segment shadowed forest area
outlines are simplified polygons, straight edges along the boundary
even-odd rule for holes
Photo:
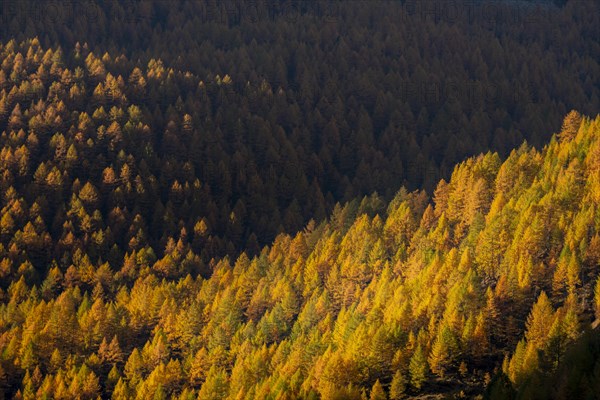
[[[95,2],[40,3],[36,1],[5,4],[1,34],[4,39],[4,121],[8,121],[17,103],[24,112],[34,105],[45,107],[61,99],[68,113],[93,115],[101,106],[107,115],[113,110],[123,114],[89,125],[92,132],[115,121],[122,130],[129,120],[128,107],[137,106],[139,121],[150,130],[142,145],[135,139],[118,142],[104,154],[101,146],[93,147],[84,159],[101,169],[122,167],[115,162],[121,150],[129,161],[130,176],[160,180],[160,193],[149,193],[141,215],[150,225],[151,209],[172,209],[166,237],[174,235],[183,214],[189,232],[202,217],[215,240],[213,254],[223,255],[269,243],[280,232],[296,232],[312,218],[321,222],[337,203],[377,192],[389,201],[399,187],[432,191],[440,178],[448,178],[455,164],[470,156],[493,149],[503,156],[526,140],[532,145],[543,146],[571,108],[591,116],[599,109],[599,40],[598,6],[594,2],[573,1],[560,8],[545,3],[505,2],[482,3],[414,2],[224,2],[190,1]],[[168,203],[167,192],[175,182],[192,185],[197,178],[207,194],[203,205],[192,213]],[[100,172],[77,167],[68,173],[70,179],[90,180],[99,189]],[[73,116],[48,132],[65,136],[67,150],[72,143]],[[33,160],[34,167],[53,157],[50,153]],[[164,232],[146,232],[154,240],[160,240]],[[7,101],[12,89],[26,91]],[[68,93],[49,93],[53,84]],[[180,201],[189,205],[194,201],[184,193]],[[38,68],[43,62],[46,76],[38,76]],[[20,42],[37,37],[36,45]],[[139,171],[144,159],[147,171]]]
[[[102,1],[40,2],[27,0],[0,4],[0,392],[5,398],[226,399],[397,399],[424,395],[455,398],[592,398],[598,387],[598,338],[591,326],[600,315],[600,245],[598,207],[600,200],[600,6],[592,1],[313,1]]]

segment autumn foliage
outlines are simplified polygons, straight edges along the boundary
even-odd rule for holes
[[[118,148],[133,137],[148,134],[133,105],[123,114],[114,106],[70,115],[63,100],[46,106],[40,101],[25,113],[17,105],[10,113],[8,133],[4,133],[1,261],[3,284],[0,311],[2,387],[6,394],[20,398],[52,397],[57,398],[245,398],[285,397],[358,398],[396,398],[431,390],[444,381],[470,393],[481,391],[491,374],[501,374],[512,390],[525,389],[533,373],[557,371],[565,350],[589,328],[597,313],[600,246],[596,208],[600,201],[600,118],[590,119],[572,112],[564,123],[570,134],[561,134],[540,152],[524,144],[504,161],[494,152],[477,156],[457,165],[449,181],[440,181],[431,201],[425,193],[400,190],[388,205],[376,195],[335,206],[330,218],[321,223],[311,222],[297,235],[282,234],[255,256],[203,260],[202,249],[210,245],[209,223],[204,219],[178,225],[173,214],[192,206],[187,197],[202,196],[202,184],[181,180],[164,187],[165,176],[156,177]],[[147,202],[164,191],[167,206]],[[54,156],[36,165],[33,157],[50,152]],[[104,149],[93,164],[87,156],[95,149]],[[65,124],[73,120],[66,134],[52,132]],[[157,227],[165,235],[153,243]],[[574,115],[581,126],[571,129]],[[462,380],[469,375],[475,383]]]

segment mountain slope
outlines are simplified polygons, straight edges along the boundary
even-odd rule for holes
[[[60,47],[69,56],[76,47],[83,61],[93,51],[97,67],[107,54],[106,71],[127,81],[133,65],[144,71],[150,62],[163,61],[165,69],[188,71],[206,82],[227,74],[232,80],[225,94],[203,96],[188,102],[189,86],[161,91],[150,99],[152,114],[158,104],[205,117],[207,104],[213,105],[211,123],[202,125],[212,139],[217,126],[227,140],[216,148],[233,158],[231,135],[244,144],[256,134],[290,138],[294,147],[282,147],[284,153],[297,152],[297,169],[307,174],[309,186],[315,177],[324,197],[330,191],[336,201],[344,201],[376,191],[391,197],[400,185],[431,190],[442,176],[447,178],[455,164],[469,156],[492,149],[504,156],[524,140],[539,146],[546,143],[570,108],[593,114],[600,108],[600,3],[592,1],[569,1],[562,8],[518,0],[451,2],[440,0],[359,2],[275,0],[246,1],[184,0],[169,2],[163,0],[115,1],[54,1],[22,0],[6,7],[0,27],[0,40],[21,42],[37,37],[45,49]],[[165,129],[161,123],[148,125],[160,135]],[[234,179],[236,165],[223,160]],[[259,146],[269,146],[271,141],[260,137]],[[299,226],[284,223],[285,233]],[[270,160],[263,152],[253,161]],[[179,94],[184,104],[174,104]],[[278,204],[281,215],[288,208]],[[277,233],[278,224],[267,233]],[[248,121],[246,113],[257,114]],[[266,232],[256,232],[260,240]],[[206,156],[213,162],[213,151]]]
[[[401,190],[387,207],[376,195],[336,207],[329,221],[316,226],[313,222],[295,236],[279,235],[272,245],[250,260],[244,253],[233,263],[226,258],[214,263],[210,279],[186,277],[176,281],[160,280],[152,270],[129,285],[106,266],[95,269],[79,259],[73,270],[97,283],[92,294],[69,273],[53,267],[39,286],[29,285],[25,274],[9,286],[0,307],[2,385],[9,394],[20,384],[18,395],[26,399],[44,394],[58,398],[80,395],[91,399],[99,393],[116,398],[265,398],[400,398],[406,394],[442,393],[471,396],[481,392],[494,373],[503,370],[505,384],[521,389],[534,371],[555,371],[565,348],[587,330],[600,303],[598,284],[600,245],[598,206],[600,199],[600,117],[590,120],[572,111],[565,120],[562,131],[540,152],[524,144],[503,162],[492,152],[470,159],[456,167],[449,182],[440,181],[431,204],[424,193]],[[142,268],[147,261],[141,256],[127,260],[125,268]],[[3,249],[3,266],[12,249]]]

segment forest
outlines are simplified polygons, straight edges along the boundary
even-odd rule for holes
[[[449,181],[440,181],[430,202],[425,192],[401,189],[387,205],[377,194],[336,206],[329,219],[319,224],[312,222],[296,235],[281,234],[257,256],[226,257],[212,263],[208,279],[194,273],[196,232],[169,240],[160,259],[149,246],[127,250],[116,269],[111,262],[94,258],[93,250],[109,237],[100,229],[85,235],[86,226],[103,223],[99,210],[90,208],[98,196],[90,184],[80,185],[79,194],[74,194],[55,251],[62,251],[62,260],[53,260],[42,281],[33,263],[43,258],[53,239],[44,226],[43,209],[34,202],[29,208],[11,186],[5,193],[1,234],[12,237],[1,249],[3,282],[12,282],[3,292],[0,310],[2,387],[16,398],[179,398],[183,399],[264,398],[342,398],[397,399],[421,393],[448,391],[460,398],[474,395],[486,387],[490,398],[564,398],[597,393],[600,356],[597,337],[589,326],[600,316],[600,242],[598,208],[600,200],[600,116],[590,120],[574,111],[566,116],[561,130],[541,152],[522,144],[503,163],[497,153],[488,152],[458,164]],[[595,347],[595,358],[576,356]],[[550,381],[545,394],[536,385]],[[71,263],[65,271],[61,261]]]
[[[55,166],[70,181],[90,182],[100,191],[102,169],[111,167],[117,178],[125,161],[132,181],[139,175],[147,194],[134,196],[118,179],[112,184],[131,194],[121,230],[129,228],[138,213],[149,227],[144,230],[152,247],[163,250],[167,238],[179,232],[182,222],[190,233],[198,221],[205,218],[210,245],[204,246],[204,262],[215,256],[236,256],[243,249],[254,255],[279,234],[299,231],[312,219],[322,222],[337,204],[377,192],[388,202],[399,188],[433,190],[440,178],[448,179],[455,164],[481,152],[497,151],[502,158],[525,141],[537,147],[546,144],[571,108],[592,116],[600,109],[600,5],[590,1],[571,1],[561,8],[537,2],[484,2],[454,9],[442,8],[443,2],[317,2],[259,1],[252,6],[244,2],[182,1],[100,2],[90,9],[85,1],[40,3],[35,0],[6,5],[0,30],[4,76],[0,130],[37,134],[43,154],[32,154],[31,173],[43,162],[49,172]],[[56,134],[64,136],[66,151],[73,143],[82,163],[66,168],[45,144]],[[62,124],[46,126],[47,138],[40,127],[29,127],[30,114],[43,119],[47,108],[63,101]],[[101,126],[113,136],[117,126],[124,132],[126,124],[143,125],[106,142],[85,146],[73,137],[81,131],[84,141]],[[18,103],[23,119],[18,128],[8,123]],[[106,185],[100,196],[104,215],[115,203],[105,201]],[[173,185],[183,187],[175,203],[168,195]],[[203,189],[194,190],[196,201],[190,195],[196,178]]]
[[[600,214],[600,5],[592,1],[476,1],[450,8],[447,1],[210,1],[23,1],[1,4],[0,45],[0,399],[399,399],[404,398],[557,399],[594,398],[600,387]]]

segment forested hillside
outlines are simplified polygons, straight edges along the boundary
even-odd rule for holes
[[[496,390],[527,390],[531,375],[549,376],[560,366],[563,353],[590,325],[600,310],[598,207],[600,200],[600,116],[590,120],[573,111],[565,119],[561,132],[540,152],[524,144],[504,161],[494,152],[472,158],[456,166],[449,182],[439,182],[431,203],[424,192],[400,190],[388,205],[375,195],[337,207],[326,223],[308,225],[300,234],[279,236],[257,256],[215,261],[208,280],[192,273],[196,232],[168,241],[161,259],[147,246],[128,249],[119,261],[103,261],[94,250],[103,243],[102,214],[95,209],[97,197],[87,183],[71,196],[59,238],[51,235],[44,214],[47,206],[28,204],[13,187],[3,196],[1,263],[4,282],[12,282],[2,293],[3,302],[0,308],[2,385],[6,394],[19,397],[94,398],[100,394],[117,398],[347,398],[396,399],[406,395],[443,392],[472,397],[494,378]],[[53,261],[45,274],[33,264],[50,254]],[[585,378],[577,388],[581,394],[598,383]]]
[[[159,61],[151,61],[144,71],[136,67],[129,69],[124,58],[99,57],[78,47],[69,59],[75,66],[67,69],[61,49],[43,49],[35,39],[18,46],[12,41],[1,47],[2,65],[0,72],[1,186],[6,198],[14,198],[22,209],[14,212],[12,220],[5,220],[5,239],[16,231],[13,219],[34,207],[42,224],[57,244],[60,237],[70,247],[94,247],[90,254],[94,262],[100,256],[116,266],[123,252],[151,247],[160,254],[169,241],[194,235],[195,241],[189,243],[205,262],[214,256],[246,249],[251,253],[258,251],[258,239],[268,243],[284,226],[291,230],[300,229],[306,216],[321,220],[333,205],[331,192],[325,198],[317,178],[324,167],[314,153],[305,153],[297,142],[306,139],[301,136],[291,137],[264,116],[277,112],[274,95],[267,85],[249,85],[239,94],[231,86],[231,78],[226,75],[205,82],[192,74],[167,68]],[[41,251],[31,260],[36,270],[43,271],[53,257],[51,247],[40,242]],[[187,266],[172,266],[198,272],[203,269],[195,258]],[[230,106],[229,99],[243,100],[244,108]],[[126,70],[125,78],[116,72]],[[303,164],[311,171],[303,173]]]
[[[0,5],[0,399],[398,399],[407,397],[516,399],[593,397],[600,386],[600,319],[600,2],[583,0],[367,1],[214,1],[210,0],[60,1],[23,0]]]
[[[336,204],[377,192],[388,202],[399,187],[432,191],[440,178],[448,178],[455,164],[479,152],[498,151],[502,158],[525,140],[541,147],[560,126],[561,119],[572,107],[591,116],[600,108],[600,15],[597,2],[572,1],[561,7],[516,1],[476,2],[450,10],[441,2],[259,2],[252,6],[237,2],[147,0],[139,2],[104,1],[92,7],[86,2],[17,2],[2,9],[6,23],[1,25],[0,129],[3,135],[3,189],[12,186],[30,207],[35,201],[45,214],[52,237],[71,231],[75,240],[87,242],[99,225],[87,229],[88,239],[63,224],[72,199],[85,185],[98,198],[85,206],[90,218],[97,209],[109,231],[96,253],[113,262],[125,252],[150,245],[159,258],[168,241],[199,230],[194,250],[206,264],[213,256],[254,254],[280,232],[295,233],[311,219],[322,221]],[[40,256],[33,266],[45,265],[50,258]],[[40,182],[53,181],[50,192]]]
[[[493,0],[489,1],[295,1],[281,0],[235,1],[190,0],[98,1],[46,2],[23,0],[6,7],[0,33],[4,42],[14,39],[19,43],[37,36],[45,49],[61,46],[68,64],[73,47],[87,43],[98,59],[108,52],[112,59],[130,60],[111,73],[127,81],[135,65],[145,72],[151,59],[162,60],[166,68],[191,72],[206,82],[214,80],[216,75],[231,77],[233,94],[210,99],[212,126],[200,115],[204,133],[215,141],[217,126],[227,143],[208,153],[234,174],[232,140],[239,118],[242,132],[250,131],[249,118],[267,132],[277,151],[296,154],[291,160],[306,177],[309,187],[315,179],[324,196],[346,201],[376,191],[390,198],[400,186],[432,190],[440,178],[448,178],[455,164],[470,156],[493,149],[504,156],[524,141],[541,147],[560,126],[561,118],[573,108],[590,115],[600,109],[600,17],[598,1],[572,0],[558,8],[550,1]],[[186,94],[171,88],[169,93],[187,104],[186,111],[193,116],[197,109],[190,109]],[[246,85],[274,93],[258,102]],[[263,161],[265,155],[253,151],[241,154],[256,163]],[[166,128],[159,120],[149,126],[160,136]],[[302,225],[311,218],[302,205]],[[281,223],[288,232],[298,227],[292,223]],[[235,188],[229,202],[232,208],[238,197]],[[279,204],[281,219],[289,204]],[[221,149],[228,157],[213,155]],[[193,98],[204,106],[206,100]]]

